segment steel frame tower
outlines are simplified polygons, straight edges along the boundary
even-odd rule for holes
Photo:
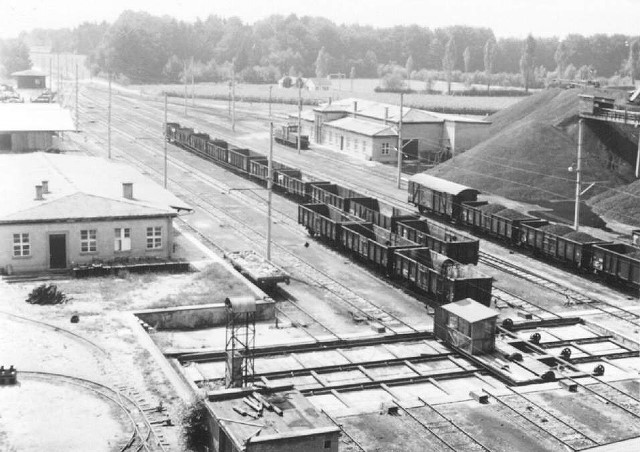
[[[254,360],[255,338],[255,325],[256,303],[255,299],[251,297],[238,297],[225,299],[226,313],[226,343],[225,347],[226,357],[225,388],[244,387],[253,382],[255,371]]]

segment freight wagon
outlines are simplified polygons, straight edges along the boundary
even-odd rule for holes
[[[351,201],[361,202],[367,199],[372,199],[359,193],[336,184],[323,184],[321,185],[315,185],[311,187],[311,198],[314,203],[322,203],[334,206],[335,207],[346,212],[350,212],[350,205]]]
[[[228,163],[233,167],[248,175],[250,172],[250,164],[251,160],[265,157],[261,154],[259,154],[249,149],[243,148],[237,148],[233,149],[228,149]]]
[[[477,271],[473,266],[459,264],[446,256],[424,247],[397,250],[394,255],[394,277],[407,281],[429,296],[437,305],[441,305],[466,298],[471,298],[489,307],[491,302],[492,278]]]
[[[591,266],[596,274],[604,277],[609,280],[617,281],[621,281],[631,287],[640,287],[640,249],[633,246],[621,243],[603,243],[593,245],[591,260]]]
[[[290,278],[288,274],[281,268],[271,262],[265,260],[253,251],[240,251],[236,252],[225,253],[225,257],[230,260],[234,268],[257,285],[265,289],[271,289],[277,284],[281,282],[289,284]]]
[[[338,210],[331,207],[325,204],[307,204],[298,206],[298,223],[305,227],[311,236],[326,240],[333,244],[339,244],[341,239],[342,227],[347,224],[364,223],[363,221],[357,221]]]
[[[342,246],[356,256],[377,268],[389,276],[393,274],[393,270],[394,260],[393,255],[396,250],[410,248],[417,248],[419,245],[382,228],[369,223],[363,223],[361,224],[343,224],[340,236]]]
[[[308,135],[302,135],[298,136],[298,126],[293,124],[287,124],[275,129],[274,134],[274,140],[278,143],[283,144],[290,147],[297,148],[298,144],[298,138],[300,138],[300,148],[304,150],[309,149],[309,139]]]
[[[405,238],[446,256],[462,264],[477,264],[479,255],[479,240],[462,233],[425,219],[406,219],[397,222],[397,233]]]
[[[432,176],[424,174],[418,174],[413,176],[409,179],[408,188],[409,195],[408,202],[418,207],[420,212],[432,212],[443,216],[456,222],[461,216],[462,203],[477,200],[478,190]]]
[[[420,217],[415,212],[411,212],[393,207],[381,202],[374,198],[365,198],[361,199],[352,199],[349,203],[349,213],[383,228],[391,231],[397,233],[397,222],[404,220],[417,219]]]

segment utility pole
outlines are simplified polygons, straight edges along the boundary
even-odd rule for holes
[[[75,67],[75,123],[76,131],[78,131],[79,127],[79,91],[78,70],[78,66],[76,62]]]
[[[581,171],[583,139],[583,134],[584,120],[579,118],[578,141],[576,172],[575,210],[574,221],[574,228],[576,232],[579,230],[580,196],[581,196]]]
[[[52,58],[50,54],[49,57],[49,89],[53,94],[53,86],[52,67]]]
[[[60,54],[58,53],[56,54],[57,62],[57,85],[56,89],[58,93],[58,100],[61,106],[62,104],[62,97],[61,82],[60,61]]]
[[[167,145],[167,125],[168,107],[167,94],[165,91],[164,96],[164,121],[163,128],[164,144],[163,142],[164,148],[164,188],[167,189],[167,163],[168,157],[167,152],[168,154]]]
[[[397,187],[401,189],[402,163],[403,153],[402,130],[403,106],[403,93],[400,93],[400,110],[398,130],[397,159],[398,172],[397,173]]]
[[[639,136],[636,160],[635,175],[635,176],[637,180],[640,176],[640,133]]]
[[[231,111],[232,123],[232,131],[236,132],[235,131],[235,61],[233,62],[232,73],[231,97],[232,105]]]
[[[192,107],[196,106],[195,105],[195,92],[194,73],[194,61],[192,56],[191,61],[191,75],[192,95]]]
[[[188,116],[187,109],[187,69],[186,60],[183,60],[183,67],[184,87],[184,116],[186,117]]]
[[[297,144],[297,149],[299,155],[301,152],[301,120],[302,102],[302,98],[301,94],[302,90],[302,78],[301,75],[298,79],[298,116],[297,129],[298,133]]]
[[[269,88],[269,119],[273,118],[272,117],[272,90],[273,86],[270,85]],[[640,144],[639,145],[640,147]]]
[[[271,245],[272,201],[273,170],[272,162],[273,154],[273,122],[270,122],[270,144],[269,148],[268,169],[268,174],[267,187],[268,191],[267,208],[268,212],[267,213],[268,218],[267,231],[267,248],[266,253],[267,261],[270,262],[271,260]]]
[[[112,92],[111,88],[112,78],[112,74],[113,73],[109,72],[108,81],[108,119],[107,124],[108,122],[108,133],[107,137],[108,145],[108,158],[111,159],[111,122],[112,100]]]

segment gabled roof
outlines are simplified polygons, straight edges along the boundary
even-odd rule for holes
[[[27,69],[29,70],[18,71],[11,74],[12,77],[21,76],[36,76],[45,77],[48,75],[43,72],[37,70],[31,69]]]
[[[8,154],[0,155],[0,166],[3,170],[3,176],[0,180],[0,191],[3,195],[3,201],[0,205],[0,223],[11,223],[71,219],[89,219],[113,217],[175,216],[178,210],[190,210],[189,206],[172,194],[127,165],[95,157],[58,154],[47,154],[40,152],[27,154]],[[48,181],[50,194],[44,194],[44,200],[36,200],[35,186],[40,185],[42,181]],[[122,183],[133,183],[133,199],[124,198]]]
[[[497,317],[499,313],[470,298],[467,298],[459,301],[446,304],[440,308],[459,317],[464,319],[470,323],[474,323],[482,320]]]
[[[324,123],[324,126],[332,127],[368,136],[397,136],[397,132],[391,127],[380,123],[363,120],[350,117],[347,117]]]
[[[320,86],[329,86],[331,85],[331,81],[326,78],[311,78],[306,80],[308,81],[306,82],[313,82],[315,85]]]
[[[64,131],[72,131],[76,130],[70,111],[63,109],[58,104],[34,103],[0,103],[0,132],[51,131],[49,132]]]
[[[424,173],[420,173],[410,177],[409,181],[417,183],[434,190],[454,195],[458,195],[465,191],[470,191],[480,193],[478,190],[459,184]]]

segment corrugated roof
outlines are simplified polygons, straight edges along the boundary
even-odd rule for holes
[[[397,136],[397,134],[392,127],[380,123],[363,120],[350,117],[347,117],[324,123],[323,125],[332,127],[368,136]]]
[[[442,309],[451,313],[471,323],[499,316],[497,312],[470,298],[467,298],[459,301],[446,304],[441,307]]]
[[[59,105],[55,104],[33,103],[0,103],[0,132],[50,131],[72,131],[76,130],[70,111],[62,109]]]
[[[464,191],[470,190],[480,194],[478,190],[433,176],[424,173],[420,173],[410,177],[410,181],[417,183],[429,188],[449,194],[458,195]]]
[[[104,217],[174,215],[177,209],[190,210],[189,206],[174,195],[129,166],[95,157],[39,153],[25,154],[8,154],[0,155],[0,166],[3,170],[3,176],[0,180],[0,193],[3,193],[3,201],[0,205],[0,222],[38,221],[68,219],[82,219]],[[35,186],[40,184],[47,179],[50,193],[44,195],[44,200],[35,200]],[[122,185],[126,182],[133,183],[133,199],[124,199]]]
[[[18,71],[11,74],[12,77],[19,76],[38,76],[45,77],[48,75],[43,72],[37,70],[31,69],[27,69],[29,70]]]

